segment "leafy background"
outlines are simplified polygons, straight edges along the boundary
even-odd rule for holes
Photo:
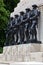
[[[6,39],[5,34],[5,30],[7,27],[7,23],[9,22],[9,18],[11,11],[12,13],[14,9],[17,5],[17,3],[21,0],[0,0],[0,53],[4,52],[3,51],[3,46],[5,42]]]

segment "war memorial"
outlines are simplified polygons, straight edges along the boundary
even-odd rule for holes
[[[39,62],[43,62],[43,0],[20,0],[20,1],[17,6],[14,10],[14,12],[12,12],[10,16],[8,26],[7,24],[7,29],[5,30],[6,38],[6,42],[4,44],[3,52],[4,53],[0,54],[0,63],[4,63],[2,64],[7,63],[6,65],[9,65],[12,61],[12,63],[15,62],[27,62],[31,61],[29,62],[34,61]]]
[[[6,46],[9,45],[7,46],[11,45],[15,45],[27,43],[41,43],[41,41],[38,41],[37,36],[38,22],[39,22],[40,14],[41,14],[39,10],[37,8],[39,7],[35,4],[33,5],[32,6],[33,9],[31,10],[30,8],[26,8],[26,12],[25,14],[22,10],[20,13],[20,15],[16,14],[16,15],[13,16],[15,17],[10,17],[10,23],[9,21],[8,26],[6,30],[5,29],[6,36],[6,40],[5,44]],[[20,38],[20,42],[19,40]]]

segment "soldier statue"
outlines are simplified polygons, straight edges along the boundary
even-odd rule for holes
[[[26,41],[27,41],[31,40],[36,42],[37,40],[37,35],[38,21],[40,16],[40,12],[37,5],[35,4],[31,6],[33,7],[33,8],[31,11],[29,7],[28,9],[27,7],[26,12],[25,14],[22,10],[20,13],[20,15],[16,14],[14,18],[12,17],[10,17],[10,22],[8,23],[6,31],[5,30],[6,36],[6,44],[4,45],[8,45],[17,44],[19,40],[20,43],[20,44],[24,43],[26,37]],[[19,37],[20,38],[20,42],[19,39]]]
[[[31,22],[31,26],[30,30],[31,28],[32,40],[33,40],[37,41],[37,31],[38,19],[40,15],[40,12],[37,8],[39,7],[36,5],[32,5],[33,8],[31,12],[31,17],[30,18]]]
[[[11,32],[10,34],[11,30],[10,29],[12,25],[12,23],[11,22],[15,19],[12,17],[10,17],[10,21],[8,23],[6,31],[5,29],[6,39],[6,43],[3,45],[9,45],[9,40],[10,36]]]
[[[20,18],[21,22],[20,27],[20,43],[23,43],[24,41],[24,37],[25,37],[24,33],[24,29],[25,27],[23,23],[24,15],[25,14],[22,10],[20,13]]]
[[[26,20],[25,28],[26,40],[27,41],[29,41],[30,37],[30,24],[31,26],[30,17],[30,10],[31,12],[30,8],[28,8],[26,9],[25,18],[26,16],[25,22]]]
[[[18,23],[19,15],[17,13],[15,16],[15,24],[13,28],[14,31],[13,36],[15,35],[15,39],[16,45],[18,42],[18,37],[19,39],[18,32],[18,25],[17,27]]]

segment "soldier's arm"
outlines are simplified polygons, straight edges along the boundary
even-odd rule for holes
[[[30,17],[30,20],[34,19],[38,16],[36,15],[32,17]]]
[[[27,23],[29,19],[30,21],[30,18],[29,18],[25,18],[27,19],[23,20],[23,23]]]
[[[35,15],[32,17],[30,17],[31,20],[39,17],[40,15],[40,11],[38,9],[36,14],[35,12]]]

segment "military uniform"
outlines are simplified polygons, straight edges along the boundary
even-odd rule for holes
[[[30,29],[30,23],[31,25],[30,18],[30,11],[31,11],[28,7],[26,10],[26,20],[27,18],[25,26],[26,32],[25,30],[26,34],[26,38],[28,42],[30,38],[30,31],[29,33]]]
[[[22,12],[20,12],[20,18],[21,22],[20,27],[20,43],[24,42],[24,37],[25,37],[24,33],[24,29],[25,27],[23,23],[24,15],[25,14],[22,10]]]
[[[37,41],[37,32],[36,28],[38,24],[38,18],[40,15],[40,13],[37,9],[37,5],[32,5],[33,9],[31,12],[31,18],[30,18],[32,23],[31,27],[32,39]]]
[[[18,32],[19,29],[17,25],[18,23],[18,19],[19,15],[15,15],[15,24],[13,30],[14,30],[15,40],[17,45],[18,41],[18,37],[19,39]]]
[[[5,32],[6,36],[6,44],[4,45],[9,45],[9,39],[10,35],[11,31],[10,33],[11,29],[10,29],[12,26],[12,20],[15,18],[11,17],[9,22],[7,26],[7,28]]]

